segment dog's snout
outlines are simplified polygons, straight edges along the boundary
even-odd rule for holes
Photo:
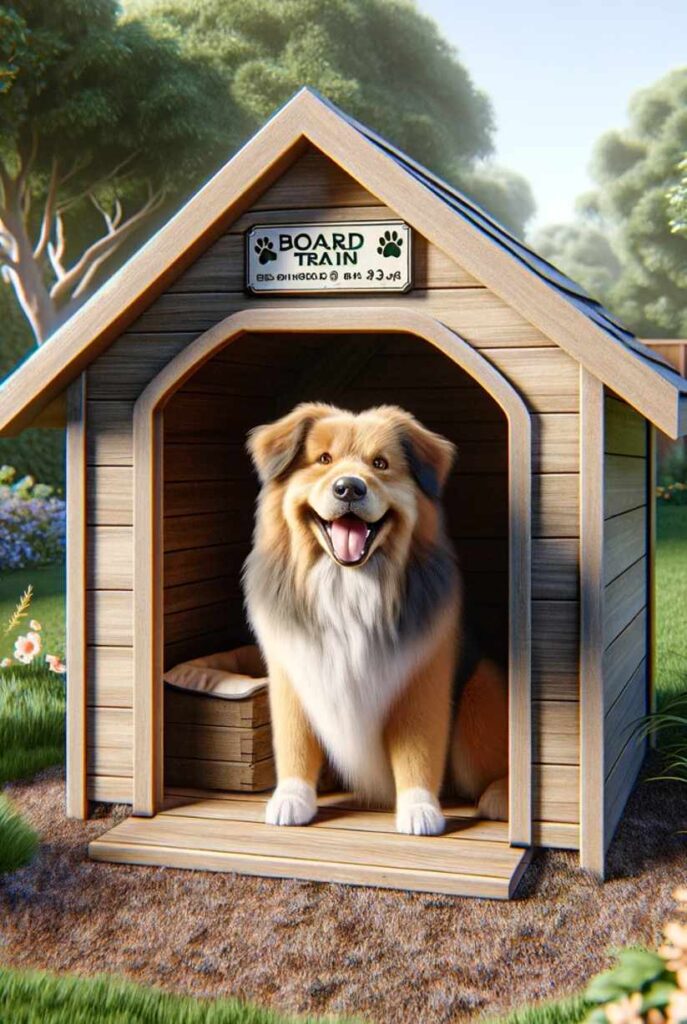
[[[333,492],[336,498],[346,501],[354,501],[364,498],[367,492],[367,485],[361,478],[353,476],[342,476],[335,481],[332,487]]]

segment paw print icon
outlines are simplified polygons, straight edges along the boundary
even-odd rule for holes
[[[277,259],[277,255],[274,251],[273,242],[266,237],[257,239],[254,247],[255,251],[258,255],[258,259],[261,265],[264,265]]]
[[[379,238],[377,252],[384,257],[393,257],[397,258],[401,256],[403,243],[403,239],[396,230],[387,231]]]

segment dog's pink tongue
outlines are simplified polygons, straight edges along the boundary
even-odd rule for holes
[[[337,558],[343,562],[355,562],[362,556],[368,531],[366,524],[355,516],[346,516],[332,521],[331,534],[332,544]]]

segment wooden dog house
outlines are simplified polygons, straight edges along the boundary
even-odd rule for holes
[[[501,897],[511,896],[534,845],[580,850],[582,865],[602,875],[605,855],[644,756],[628,726],[649,707],[651,693],[654,427],[675,438],[687,432],[687,382],[633,337],[582,291],[461,195],[310,91],[302,90],[202,190],[15,373],[0,390],[0,432],[9,435],[35,423],[67,392],[68,452],[68,815],[86,818],[90,801],[131,803],[133,815],[90,845],[91,857],[111,861],[213,869]],[[308,828],[280,829],[262,824],[264,796],[166,786],[163,666],[248,640],[238,577],[250,540],[256,485],[244,449],[246,431],[310,397],[360,409],[383,401],[402,404],[459,445],[458,467],[446,494],[447,520],[462,560],[470,616],[483,646],[509,670],[511,815],[507,823],[477,821],[472,808],[449,807],[449,828],[442,838],[398,836],[390,813],[357,809],[337,794],[326,796],[317,822]],[[360,238],[371,230],[380,267],[362,275],[307,257],[303,274],[283,271],[271,240],[280,231],[330,231],[338,227]]]

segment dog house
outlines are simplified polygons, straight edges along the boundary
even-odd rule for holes
[[[637,776],[645,750],[632,736],[631,723],[650,706],[653,644],[653,458],[655,428],[674,438],[687,433],[687,382],[579,289],[452,188],[308,90],[301,91],[6,382],[0,391],[0,430],[7,435],[65,412],[68,428],[68,691],[67,814],[87,818],[90,800],[132,804],[132,815],[90,845],[91,857],[108,861],[211,869],[498,897],[512,896],[533,846],[579,849],[582,866],[603,875],[605,854]],[[185,722],[166,728],[163,671],[172,664],[249,641],[238,576],[249,547],[257,486],[244,447],[246,432],[306,399],[321,399],[358,410],[384,401],[401,405],[458,444],[458,464],[446,493],[447,525],[458,549],[465,579],[468,616],[483,649],[504,666],[509,682],[510,809],[508,822],[480,822],[468,805],[447,806],[448,830],[440,837],[399,836],[390,812],[361,809],[337,792],[322,797],[319,818],[305,829],[263,825],[265,795],[220,782],[209,790],[179,761],[169,773]],[[208,760],[224,761],[215,744]]]

